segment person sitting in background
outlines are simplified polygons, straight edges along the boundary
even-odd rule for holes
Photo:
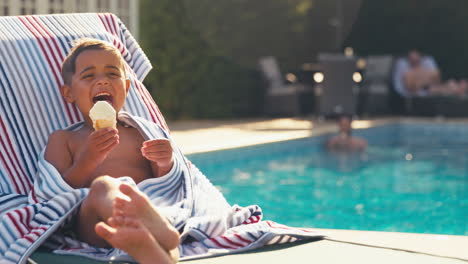
[[[467,92],[468,84],[466,80],[457,81],[455,80],[449,80],[446,82],[441,82],[441,75],[435,60],[430,56],[424,56],[417,50],[412,50],[408,53],[407,57],[397,62],[395,69],[394,85],[396,90],[402,95],[406,97],[411,96],[438,95],[457,95],[462,96]]]
[[[352,117],[345,115],[343,115],[338,118],[339,135],[333,137],[326,142],[326,148],[331,151],[362,151],[366,149],[368,145],[367,141],[363,138],[352,136]]]

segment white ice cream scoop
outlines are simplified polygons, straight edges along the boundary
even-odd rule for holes
[[[115,110],[108,102],[104,101],[99,101],[94,104],[94,106],[90,109],[89,116],[93,123],[93,127],[96,131],[103,128],[110,127],[116,128],[117,121],[116,118],[116,112]]]

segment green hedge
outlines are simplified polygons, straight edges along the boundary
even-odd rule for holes
[[[224,118],[257,115],[261,106],[259,77],[255,70],[246,69],[235,63],[219,56],[202,40],[198,32],[194,30],[187,17],[185,7],[182,0],[141,0],[140,5],[141,16],[140,21],[140,42],[143,49],[151,61],[154,67],[145,81],[145,85],[150,91],[165,116],[172,119],[213,118]]]

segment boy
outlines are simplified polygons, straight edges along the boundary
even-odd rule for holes
[[[67,183],[74,188],[90,187],[89,194],[82,204],[78,213],[74,229],[80,240],[96,247],[107,247],[112,246],[124,250],[140,263],[171,263],[176,261],[178,255],[177,248],[180,239],[178,231],[165,219],[151,203],[146,195],[137,189],[116,179],[125,176],[130,176],[136,184],[147,179],[166,175],[173,166],[172,146],[167,139],[160,139],[145,141],[137,129],[118,123],[117,129],[106,128],[95,131],[88,113],[96,101],[108,101],[118,114],[123,106],[131,83],[126,77],[124,63],[119,51],[111,45],[99,40],[86,39],[74,47],[62,64],[62,76],[65,84],[60,89],[66,101],[75,104],[85,119],[83,127],[75,131],[59,130],[50,135],[45,152],[45,159],[55,167]]]

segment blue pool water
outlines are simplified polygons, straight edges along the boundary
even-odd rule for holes
[[[359,130],[354,133],[367,139],[370,147],[365,153],[341,155],[327,153],[321,145],[329,135],[230,150],[191,155],[189,157],[225,195],[230,203],[244,206],[256,203],[262,207],[265,218],[289,225],[324,228],[370,230],[463,235],[468,235],[468,125],[458,124],[395,124]]]

